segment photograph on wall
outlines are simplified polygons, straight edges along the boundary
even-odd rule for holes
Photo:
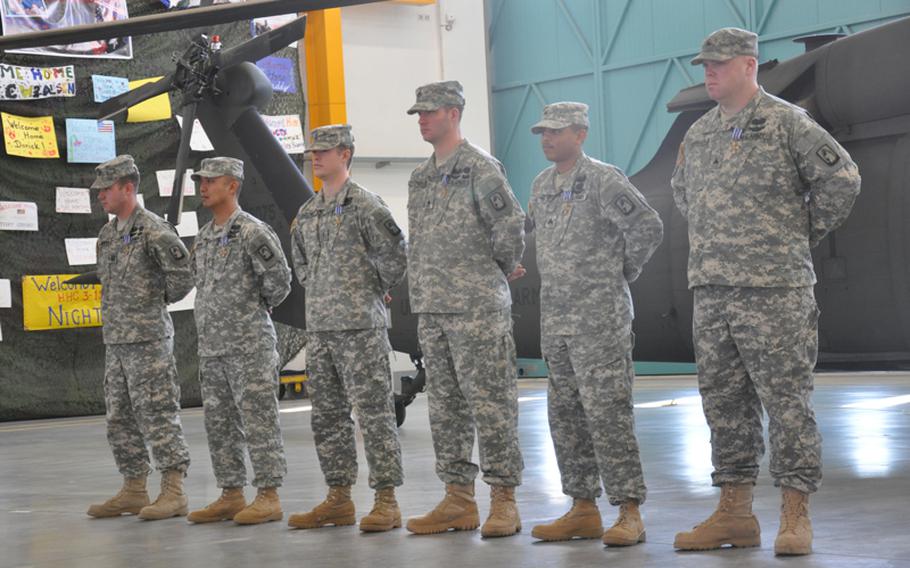
[[[126,0],[86,0],[78,1],[56,0],[0,0],[0,17],[2,21],[3,35],[9,36],[19,34],[51,30],[86,24],[92,24],[127,19],[128,15]],[[66,57],[123,59],[132,59],[132,46],[130,37],[116,38],[65,45],[9,50],[10,53],[22,53]]]

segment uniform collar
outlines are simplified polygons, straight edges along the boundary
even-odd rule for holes
[[[328,209],[334,209],[337,205],[341,204],[343,205],[348,197],[351,190],[355,185],[351,177],[349,176],[341,188],[331,201],[327,200],[323,191],[320,191],[317,195],[317,199],[314,203],[317,209],[327,210]]]
[[[217,238],[229,230],[236,220],[239,215],[243,212],[239,204],[236,209],[227,220],[224,225],[219,228],[218,229],[213,219],[211,222],[212,237]]]
[[[468,146],[469,142],[465,137],[455,149],[451,155],[438,168],[436,165],[436,160],[435,151],[431,159],[431,165],[438,175],[449,176],[457,164],[463,152]]]
[[[574,185],[574,181],[584,167],[591,159],[582,151],[571,169],[565,175],[566,181],[564,185],[571,187]],[[546,193],[561,193],[562,188],[557,186],[557,177],[558,173],[555,164],[552,168],[550,178],[544,186]]]
[[[136,222],[140,214],[140,212],[143,208],[138,202],[133,211],[126,221],[121,229],[117,231],[117,219],[116,217],[113,219],[114,227],[117,233],[121,235],[129,234]]]
[[[717,119],[718,117],[718,126],[722,129],[732,129],[737,127],[744,129],[754,115],[759,107],[761,102],[765,95],[764,89],[760,86],[745,107],[735,114],[729,117],[724,118],[718,105]]]

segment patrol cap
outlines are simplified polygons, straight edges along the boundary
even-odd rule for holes
[[[91,187],[93,189],[102,189],[110,187],[119,179],[132,175],[139,176],[139,172],[132,156],[124,154],[116,157],[100,164],[95,168],[96,178]]]
[[[413,114],[422,111],[433,111],[445,106],[463,107],[465,103],[462,85],[457,81],[442,81],[421,86],[416,89],[416,102],[407,112],[407,114]]]
[[[311,143],[305,152],[310,152],[318,150],[328,150],[340,146],[353,147],[354,143],[354,139],[351,130],[351,125],[347,124],[336,124],[320,127],[312,130],[311,135]]]
[[[726,61],[737,56],[747,56],[758,57],[757,41],[758,37],[755,33],[735,27],[730,27],[717,30],[708,36],[702,44],[700,52],[691,62],[692,65],[699,65],[706,61]]]
[[[243,182],[243,162],[239,159],[228,157],[213,157],[202,160],[199,170],[195,171],[191,176],[194,181],[204,177],[209,179],[226,175],[231,176]]]
[[[541,120],[532,126],[531,131],[534,134],[539,134],[545,129],[552,129],[556,130],[574,125],[589,128],[588,111],[588,105],[580,102],[557,102],[545,106]]]

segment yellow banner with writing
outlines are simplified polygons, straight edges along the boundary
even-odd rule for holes
[[[25,329],[31,331],[101,326],[101,285],[81,284],[68,284],[64,282],[76,274],[61,274],[57,275],[22,275],[23,313],[23,324]]]

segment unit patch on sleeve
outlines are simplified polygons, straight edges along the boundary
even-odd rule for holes
[[[816,151],[816,155],[826,164],[829,166],[833,166],[839,162],[840,157],[828,144],[824,144]]]
[[[257,250],[257,252],[263,261],[267,262],[273,259],[275,255],[270,246],[266,244],[262,244]]]
[[[622,194],[616,198],[613,202],[613,204],[623,215],[627,216],[634,212],[636,208],[635,203],[626,195]]]

